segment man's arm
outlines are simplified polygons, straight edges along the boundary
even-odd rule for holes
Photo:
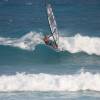
[[[48,39],[49,38],[53,35],[51,34],[52,35],[48,35]]]

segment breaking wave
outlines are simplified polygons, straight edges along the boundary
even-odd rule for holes
[[[66,50],[70,52],[71,53],[84,52],[90,55],[93,54],[100,55],[100,38],[96,37],[83,36],[79,34],[74,35],[76,36],[70,37],[60,37],[59,42],[59,49],[62,51],[66,51]]]
[[[79,34],[74,35],[76,36],[68,37],[61,37],[60,35],[59,39],[59,43],[58,45],[59,51],[67,51],[71,53],[84,52],[90,55],[94,54],[96,55],[100,55],[100,39],[99,37],[95,37],[83,36]],[[0,37],[0,45],[7,45],[15,47],[18,47],[22,49],[30,50],[34,50],[37,45],[40,44],[44,44],[43,39],[43,35],[35,32],[31,32],[25,35],[20,38],[14,38],[16,39],[10,38],[6,38]]]
[[[80,90],[82,91],[87,90],[96,91],[100,91],[100,75],[99,73],[93,74],[89,72],[81,72],[80,74],[66,75],[56,75],[40,73],[41,74],[32,74],[18,73],[15,75],[4,75],[0,76],[0,91],[6,91],[4,92],[15,91],[80,91]]]
[[[42,41],[43,36],[40,34],[33,32],[35,33],[31,32],[27,34],[20,38],[6,38],[0,37],[0,45],[6,45],[14,47],[18,47],[22,49],[29,50],[34,50],[36,45],[41,44],[43,43],[43,39]]]

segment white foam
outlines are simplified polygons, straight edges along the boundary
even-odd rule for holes
[[[76,36],[70,37],[60,37],[59,40],[59,49],[62,51],[69,51],[71,53],[84,52],[91,55],[92,54],[100,55],[100,38],[96,37],[83,36],[79,34],[74,35]]]
[[[32,74],[18,73],[15,75],[8,75],[10,76],[4,75],[0,76],[0,91],[76,91],[83,90],[100,91],[100,75],[99,73],[95,74],[93,74],[89,72],[81,72],[80,74],[68,75],[56,75],[40,73],[41,74]]]
[[[14,47],[18,47],[22,49],[30,50],[34,50],[36,45],[44,43],[43,42],[43,41],[42,37],[43,39],[42,35],[35,32],[31,32],[27,34],[20,38],[6,38],[0,37],[0,45],[8,45]]]

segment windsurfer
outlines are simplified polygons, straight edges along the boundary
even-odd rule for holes
[[[58,46],[55,42],[55,41],[49,39],[52,35],[47,36],[49,35],[45,35],[43,41],[44,39],[45,44],[48,45],[52,46],[54,48],[58,48]]]
[[[59,34],[57,27],[56,21],[54,15],[50,4],[48,4],[47,7],[47,12],[49,25],[51,31],[51,35],[45,35],[43,39],[46,45],[49,45],[47,46],[51,47],[55,49],[58,49],[58,44],[59,36],[58,32]],[[51,37],[52,37],[52,38],[51,39]]]

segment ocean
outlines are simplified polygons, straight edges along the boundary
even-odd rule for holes
[[[50,34],[50,30],[47,17],[45,4],[45,0],[0,0],[0,100],[100,100],[100,1],[98,0],[47,0],[51,5],[56,19],[59,32],[60,36],[59,37],[59,42],[58,46],[60,51],[55,51],[44,44],[43,39],[44,34]]]

